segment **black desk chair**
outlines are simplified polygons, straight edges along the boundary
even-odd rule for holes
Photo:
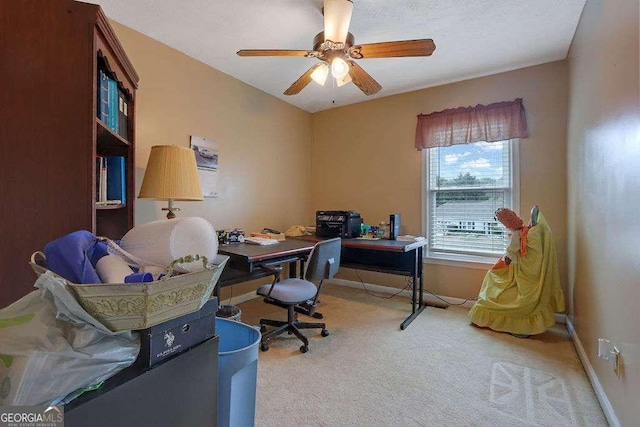
[[[310,306],[314,306],[324,280],[332,278],[337,272],[340,264],[341,244],[340,237],[322,241],[316,244],[310,256],[305,273],[305,279],[291,278],[280,281],[281,267],[274,269],[275,278],[273,283],[264,285],[257,289],[257,294],[265,297],[264,302],[288,309],[288,321],[281,321],[266,319],[260,319],[260,326],[262,334],[261,345],[261,351],[269,350],[268,340],[285,332],[292,333],[304,343],[299,350],[305,354],[308,350],[308,339],[301,333],[300,329],[320,328],[322,337],[329,336],[325,323],[318,323],[298,322],[296,310],[296,305],[312,302]],[[266,325],[276,327],[266,334]],[[318,287],[311,281],[319,281]]]

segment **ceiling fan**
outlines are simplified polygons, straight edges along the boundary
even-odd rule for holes
[[[361,67],[353,60],[357,59],[430,56],[436,48],[432,39],[406,40],[364,44],[355,44],[354,36],[348,31],[354,3],[350,0],[324,0],[323,12],[324,16],[324,31],[317,34],[313,41],[313,50],[242,49],[236,53],[240,56],[300,56],[319,59],[321,62],[315,64],[310,68],[283,93],[287,95],[296,95],[313,80],[322,85],[325,83],[330,69],[338,87],[348,83],[352,81],[364,94],[369,95],[377,93],[382,87]]]

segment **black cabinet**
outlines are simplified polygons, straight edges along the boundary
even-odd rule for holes
[[[218,335],[199,345],[151,368],[129,367],[108,380],[101,389],[84,394],[65,406],[65,427],[127,427],[131,426],[144,427],[215,426],[217,421]]]

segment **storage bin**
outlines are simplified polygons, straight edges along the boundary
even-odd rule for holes
[[[258,345],[260,341],[261,335],[257,329],[243,323],[216,317],[216,332],[219,337],[218,370],[218,427],[241,427],[246,426],[250,427],[254,425],[255,417],[258,353]]]
[[[140,338],[140,350],[135,363],[139,366],[146,367],[151,367],[165,360],[194,347],[215,336],[215,314],[218,307],[218,297],[211,297],[200,310],[167,321],[143,330],[138,331]]]
[[[241,322],[241,316],[242,312],[239,308],[233,305],[220,305],[220,306],[216,313],[216,316],[230,320]]]

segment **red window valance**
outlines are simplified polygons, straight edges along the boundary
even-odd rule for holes
[[[420,150],[440,146],[449,146],[459,144],[464,144],[482,141],[489,142],[507,140],[515,138],[526,138],[528,134],[525,110],[520,97],[513,101],[501,102],[485,105],[478,105],[474,107],[460,107],[418,116],[415,140],[415,147]]]

